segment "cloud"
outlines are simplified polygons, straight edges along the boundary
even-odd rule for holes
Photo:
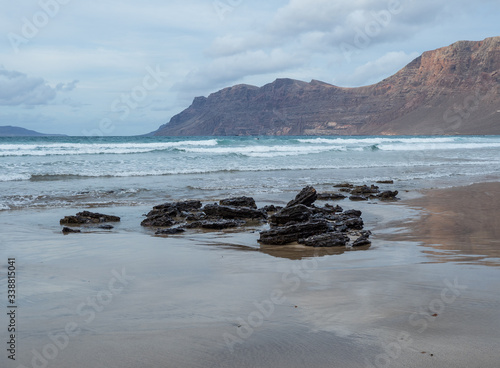
[[[76,84],[80,81],[76,80],[71,81],[73,82],[67,83],[61,83],[57,84],[56,89],[58,91],[68,92],[73,90],[76,88]]]
[[[69,83],[60,83],[54,88],[49,85],[43,78],[31,77],[18,71],[10,71],[0,66],[0,105],[9,106],[17,106],[22,105],[31,108],[38,105],[45,105],[52,101],[56,98],[58,92],[68,92],[75,89],[79,80],[74,80]]]
[[[334,83],[347,87],[353,87],[376,83],[393,74],[394,71],[402,68],[419,55],[418,53],[412,53],[408,54],[402,51],[397,52],[389,52],[377,59],[366,63],[356,68],[350,77],[338,78]]]
[[[299,66],[304,62],[300,55],[292,55],[281,49],[275,49],[270,52],[266,52],[262,50],[252,51],[215,59],[204,68],[197,69],[189,73],[182,82],[174,85],[174,89],[181,91],[186,91],[191,93],[195,90],[202,91],[205,89],[213,89],[214,86],[222,87],[226,87],[228,83],[246,77],[279,72]]]
[[[27,75],[17,71],[9,71],[2,68],[0,70],[0,105],[6,105],[13,106],[20,105],[33,106],[46,104],[51,101],[56,97],[56,90],[48,85],[46,81],[42,78],[28,77]]]

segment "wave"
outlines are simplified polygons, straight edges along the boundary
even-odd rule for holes
[[[424,143],[409,145],[398,145],[378,144],[377,146],[379,150],[386,151],[421,151],[423,152],[431,150],[452,150],[463,149],[461,150],[475,149],[500,148],[500,143],[491,142],[477,143],[443,143]]]
[[[211,154],[234,154],[252,157],[270,157],[291,156],[322,153],[329,151],[346,151],[346,146],[300,146],[278,145],[271,146],[259,145],[253,146],[220,147],[206,148],[182,148],[183,151],[192,153]]]
[[[326,161],[323,163],[320,161],[312,163],[308,161],[307,162],[291,164],[275,163],[267,162],[256,165],[250,163],[242,165],[232,165],[228,167],[221,165],[209,167],[198,166],[189,168],[161,169],[147,169],[132,171],[112,171],[115,167],[111,167],[101,168],[101,171],[91,170],[87,169],[86,172],[77,172],[78,167],[75,167],[74,172],[60,173],[62,172],[27,174],[16,174],[0,175],[0,182],[17,181],[30,181],[35,182],[81,180],[83,179],[102,178],[139,177],[199,174],[224,173],[270,171],[301,171],[323,169],[355,169],[378,168],[420,168],[444,167],[452,165],[455,167],[497,167],[500,161],[476,161],[478,160],[452,162],[448,161],[442,162],[438,161],[428,162],[417,156],[415,160],[411,159],[394,162],[367,162],[363,161],[351,162],[339,161],[335,163]]]
[[[373,145],[385,143],[439,143],[454,142],[459,138],[455,137],[417,137],[413,138],[403,137],[373,137],[367,138],[363,137],[357,138],[340,138],[337,137],[333,138],[321,138],[299,139],[296,140],[301,143],[316,144],[331,144],[354,145]]]
[[[185,147],[200,146],[216,146],[219,142],[215,139],[209,139],[211,140],[166,142],[146,143],[58,143],[36,144],[23,144],[19,145],[11,144],[0,144],[0,157],[15,156],[41,156],[64,155],[84,155],[107,154],[132,154],[143,153],[176,149]]]

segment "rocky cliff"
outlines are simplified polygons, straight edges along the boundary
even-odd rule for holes
[[[342,88],[314,80],[309,83],[288,79],[279,79],[260,88],[248,85],[238,85],[221,90],[206,97],[196,97],[191,106],[160,127],[154,134],[172,136],[249,135],[419,135],[446,134],[500,134],[500,36],[478,41],[460,41],[450,46],[426,52],[392,76],[374,85],[356,88]]]

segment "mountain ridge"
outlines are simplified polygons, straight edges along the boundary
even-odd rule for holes
[[[375,84],[352,88],[340,87],[316,80],[310,82],[281,78],[261,87],[243,84],[227,87],[211,94],[207,97],[196,97],[191,105],[157,130],[153,135],[180,136],[250,135],[403,135],[470,134],[500,134],[500,37],[494,37],[479,41],[458,41],[449,46],[425,52],[393,75]]]
[[[63,136],[65,135],[59,134],[46,134],[16,126],[0,126],[0,137],[11,137],[34,136]]]

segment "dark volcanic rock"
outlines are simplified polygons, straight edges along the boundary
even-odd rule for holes
[[[349,229],[359,230],[363,229],[364,223],[362,219],[354,217],[355,218],[350,218],[344,221],[345,226]]]
[[[112,225],[106,224],[107,225],[102,225],[98,226],[99,229],[110,230],[114,228]]]
[[[393,200],[397,199],[396,196],[397,196],[399,192],[397,191],[385,191],[381,193],[376,196],[382,200]]]
[[[334,187],[337,188],[353,188],[354,186],[353,184],[347,183],[338,183],[340,184],[335,184]]]
[[[202,221],[194,222],[190,224],[186,225],[186,228],[200,228],[218,230],[237,227],[245,224],[245,221],[239,220],[217,220],[213,221],[205,220],[206,221]]]
[[[99,213],[95,213],[87,211],[77,213],[75,216],[66,216],[60,220],[60,225],[69,224],[90,224],[94,223],[115,222],[120,222],[120,217],[101,214]]]
[[[345,199],[346,197],[346,196],[339,193],[319,193],[317,197],[318,200],[338,200]]]
[[[328,222],[323,220],[324,221],[309,222],[274,228],[270,230],[261,232],[259,242],[263,244],[272,245],[282,245],[297,241],[300,239],[327,232],[330,228]]]
[[[81,233],[81,230],[73,229],[72,229],[68,227],[63,227],[62,232],[63,234],[76,233]]]
[[[354,217],[361,217],[362,213],[361,211],[357,210],[350,210],[343,212],[343,216],[351,218]]]
[[[306,186],[308,187],[303,188],[299,194],[295,197],[295,199],[289,202],[286,207],[290,207],[301,204],[302,205],[309,206],[313,204],[316,200],[317,198],[317,194],[316,190],[312,187],[310,186]]]
[[[362,195],[353,195],[348,198],[352,201],[364,201],[368,200],[368,198]]]
[[[322,234],[311,236],[307,238],[299,240],[299,243],[309,246],[316,247],[325,247],[344,246],[348,243],[349,239],[345,234],[339,233],[330,232]]]
[[[168,227],[173,225],[177,223],[174,219],[167,215],[157,214],[158,215],[154,215],[147,218],[141,222],[141,226],[148,227]]]
[[[376,181],[376,183],[381,184],[394,184],[394,181],[392,180],[378,180],[380,181]]]
[[[279,211],[283,209],[283,207],[279,206],[269,205],[263,206],[260,210],[265,212],[269,214],[270,213],[274,213]]]
[[[176,227],[175,228],[165,229],[156,230],[155,235],[169,235],[181,233],[186,231],[182,228]]]
[[[168,227],[178,223],[175,219],[183,218],[183,219],[191,216],[202,215],[199,210],[202,206],[202,202],[195,200],[188,200],[190,201],[170,202],[165,203],[153,207],[153,210],[146,215],[147,218],[141,222],[141,226],[150,227]],[[201,218],[196,217],[197,220]]]
[[[242,207],[246,207],[250,208],[257,209],[257,207],[254,199],[250,197],[242,196],[243,197],[239,197],[224,199],[219,201],[220,206],[221,205],[227,206]]]
[[[364,233],[353,242],[352,246],[354,247],[358,247],[362,246],[371,245],[371,241],[369,239],[369,235],[371,234],[369,231]]]
[[[326,203],[324,207],[317,207],[313,205],[309,208],[311,208],[313,212],[313,214],[323,214],[328,215],[330,214],[343,212],[343,211],[342,207],[338,206],[338,205],[334,207],[334,206],[327,204]]]
[[[357,186],[352,189],[351,194],[356,195],[365,195],[377,193],[379,192],[379,187],[377,186],[371,185],[371,187],[365,186],[367,185],[363,185],[361,186]]]
[[[313,214],[313,210],[306,206],[301,204],[288,207],[286,207],[280,211],[271,216],[269,220],[271,226],[277,226],[286,224],[294,222],[307,222]]]
[[[191,201],[169,202],[160,205],[154,206],[153,209],[147,216],[151,216],[159,214],[167,215],[173,217],[179,216],[184,212],[194,211],[199,210],[202,206],[202,202],[195,200],[189,200]]]
[[[225,219],[266,219],[268,215],[264,212],[256,209],[251,208],[243,207],[221,206],[216,204],[206,205],[203,209],[207,216]]]

